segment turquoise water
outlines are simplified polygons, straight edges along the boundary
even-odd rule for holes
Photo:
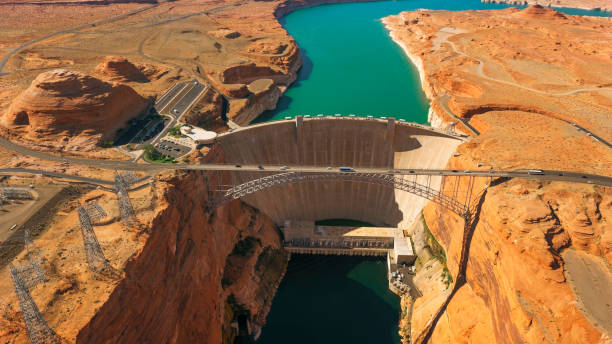
[[[400,311],[399,304],[399,297],[388,290],[386,274],[386,261],[381,259],[341,256],[294,255],[289,264],[286,276],[279,287],[258,344],[290,343],[295,344],[330,344],[349,343],[354,344],[399,343],[398,324]]]
[[[405,55],[399,46],[391,40],[380,19],[386,16],[420,8],[454,10],[507,8],[507,5],[484,4],[477,0],[405,0],[377,2],[325,5],[296,11],[284,18],[283,23],[289,34],[293,36],[302,50],[303,66],[298,75],[298,79],[280,100],[276,110],[266,112],[258,118],[258,122],[281,119],[298,115],[335,114],[364,116],[369,115],[401,118],[412,122],[427,123],[428,103],[421,89],[418,72]],[[557,9],[566,13],[611,16],[612,13],[569,9]]]
[[[297,80],[281,99],[277,109],[263,114],[258,121],[282,119],[286,116],[328,114],[389,116],[422,123],[427,121],[428,104],[421,89],[417,70],[405,56],[403,52],[389,37],[379,18],[407,10],[422,8],[456,10],[505,8],[505,5],[482,4],[477,0],[459,1],[431,0],[355,3],[320,6],[295,12],[286,17],[283,24],[302,49],[304,63]],[[287,274],[280,286],[258,344],[275,344],[279,343],[306,344],[344,343],[359,344],[383,344],[398,343],[399,298],[388,291],[385,261],[355,257],[305,256],[295,255],[290,262]],[[570,14],[611,16],[611,13],[566,9],[560,10]],[[331,220],[323,224],[339,225],[358,224],[337,220]]]

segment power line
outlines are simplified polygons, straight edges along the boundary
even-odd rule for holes
[[[120,216],[127,226],[131,225],[135,220],[135,216],[134,212],[133,207],[130,201],[128,192],[127,190],[128,186],[132,184],[137,180],[135,175],[131,172],[121,174],[117,173],[115,175],[115,190],[117,194]]]
[[[31,284],[36,280],[31,278],[32,275],[36,275],[42,272],[37,262],[33,262],[37,267],[26,266],[21,268],[16,268],[13,264],[9,264],[10,273],[14,284],[14,288],[18,298],[20,308],[31,343],[36,344],[47,344],[52,343],[59,344],[55,336],[55,333],[50,329],[48,325],[31,296],[29,288],[37,284]],[[34,274],[30,271],[35,271]]]
[[[91,219],[85,208],[79,205],[77,209],[86,258],[90,270],[94,273],[94,277],[97,278],[98,274],[104,274],[111,275],[114,271],[106,259],[103,253],[91,223]]]

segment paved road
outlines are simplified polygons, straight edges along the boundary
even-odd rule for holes
[[[189,91],[176,103],[171,112],[179,118],[190,108],[206,88],[206,86],[196,80],[190,81],[193,85]]]
[[[13,143],[3,138],[0,138],[0,146],[18,153],[25,156],[29,156],[40,159],[50,161],[61,162],[92,167],[115,170],[147,171],[155,172],[164,169],[156,166],[155,164],[138,164],[134,162],[128,161],[102,160],[87,159],[70,157],[64,157],[34,150]]]
[[[478,61],[477,75],[484,79],[512,86],[527,90],[535,93],[553,96],[565,96],[583,92],[607,90],[612,90],[612,87],[596,87],[580,88],[563,92],[554,93],[531,88],[517,83],[499,79],[487,76],[484,72],[484,61],[460,51],[459,51],[454,43],[448,40],[452,35],[444,37],[441,43],[448,43],[453,51],[459,55]],[[611,148],[612,148],[612,144],[589,130],[573,122],[557,117],[543,114],[539,114],[563,121],[583,131],[595,140]],[[452,112],[448,106],[449,95],[446,94],[438,98],[439,101],[443,107],[451,116],[465,124],[472,132],[474,134],[479,135],[478,131],[475,129],[464,120]]]
[[[235,165],[223,164],[208,164],[204,165],[179,165],[169,166],[169,169],[185,170],[232,171],[255,172],[273,172],[277,173],[286,172],[337,173],[371,173],[401,175],[442,176],[464,176],[487,177],[502,177],[552,181],[560,181],[580,183],[593,184],[612,187],[612,177],[555,170],[536,170],[541,172],[529,172],[529,170],[455,170],[433,169],[397,169],[391,170],[383,168],[354,168],[354,172],[343,172],[336,168],[329,169],[328,167],[314,166],[293,166],[286,169],[278,165],[258,165],[243,165],[239,167]]]
[[[306,172],[337,172],[337,169],[328,170],[326,166],[319,167],[309,166],[291,166],[286,170],[278,165],[265,165],[261,168],[257,165],[246,165],[216,164],[188,165],[155,163],[141,164],[130,161],[96,160],[68,157],[63,157],[33,150],[17,145],[0,137],[0,145],[23,155],[30,156],[41,159],[107,169],[118,170],[144,171],[153,174],[163,170],[196,170],[262,172],[279,172],[283,171]],[[527,179],[550,180],[596,184],[606,186],[612,186],[612,177],[561,171],[554,171],[544,170],[542,174],[530,174],[525,171],[509,171],[467,170],[463,171],[441,170],[413,170],[403,169],[391,171],[383,168],[356,168],[355,171],[361,173],[386,173],[410,175],[440,175],[455,176],[462,175],[520,178]]]
[[[194,170],[215,171],[256,172],[264,174],[293,172],[312,173],[365,173],[425,176],[453,176],[498,177],[516,178],[536,180],[569,182],[591,184],[612,187],[612,177],[555,170],[456,170],[434,169],[397,169],[391,170],[384,168],[354,168],[354,172],[343,172],[336,168],[317,166],[293,166],[288,168],[278,165],[243,165],[221,164],[183,165],[159,164],[146,164],[157,171],[166,170]],[[113,181],[108,181],[40,170],[17,168],[0,169],[0,173],[4,174],[20,172],[38,174],[70,179],[98,184],[111,185]],[[140,164],[132,164],[142,166]]]
[[[41,175],[52,177],[72,180],[94,184],[103,185],[114,185],[114,181],[105,180],[93,178],[84,177],[80,176],[61,173],[40,170],[36,169],[16,168],[4,168],[0,170],[0,175],[12,175],[16,173],[25,173]]]
[[[183,89],[187,84],[187,82],[181,82],[175,84],[170,90],[166,92],[163,96],[159,98],[155,104],[155,108],[160,115],[165,109],[165,108],[170,102],[176,98],[176,97]]]
[[[448,94],[444,94],[437,99],[445,111],[459,123],[461,123],[475,136],[476,136],[480,135],[479,131],[475,129],[472,125],[469,124],[468,120],[462,118],[456,115],[448,106],[448,102],[450,99],[450,95]]]

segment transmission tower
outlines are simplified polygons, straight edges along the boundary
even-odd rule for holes
[[[36,259],[31,259],[27,265],[22,265],[17,267],[13,266],[15,270],[19,273],[21,280],[27,288],[32,288],[40,283],[48,281],[47,280],[38,260]]]
[[[138,178],[133,172],[130,171],[118,174],[121,179],[122,179],[126,186],[129,186],[135,184],[138,180]]]
[[[55,333],[51,330],[40,312],[29,291],[28,283],[23,279],[22,274],[29,275],[26,270],[16,268],[12,263],[9,266],[11,276],[14,284],[14,288],[18,298],[20,308],[31,343],[36,344],[47,344],[51,343],[60,344],[55,337]]]
[[[120,215],[123,221],[129,226],[135,220],[135,216],[133,208],[129,198],[129,195],[127,189],[129,185],[136,181],[136,176],[130,172],[131,173],[115,174],[115,190],[117,194],[118,199],[118,203]]]
[[[98,221],[98,220],[107,216],[107,214],[105,211],[97,202],[93,202],[86,205],[85,208],[86,211],[89,216],[92,223]]]
[[[85,251],[86,259],[89,267],[96,278],[98,274],[111,274],[113,270],[107,261],[103,253],[92,226],[90,217],[85,208],[80,205],[77,209]]]

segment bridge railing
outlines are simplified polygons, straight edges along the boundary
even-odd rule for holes
[[[427,176],[426,183],[420,183],[415,176],[410,176],[376,173],[362,173],[348,172],[344,173],[306,172],[286,172],[266,176],[235,185],[229,185],[218,189],[210,195],[209,208],[215,208],[226,203],[272,187],[306,182],[327,181],[340,181],[369,183],[384,186],[411,193],[437,203],[464,218],[469,212],[469,195],[471,191],[465,191],[467,194],[463,201],[460,200],[457,189],[459,181],[456,181],[454,189],[450,192],[446,192],[443,188],[444,183],[437,188],[431,186],[431,176]],[[464,177],[471,179],[467,184],[470,188],[472,177]]]

